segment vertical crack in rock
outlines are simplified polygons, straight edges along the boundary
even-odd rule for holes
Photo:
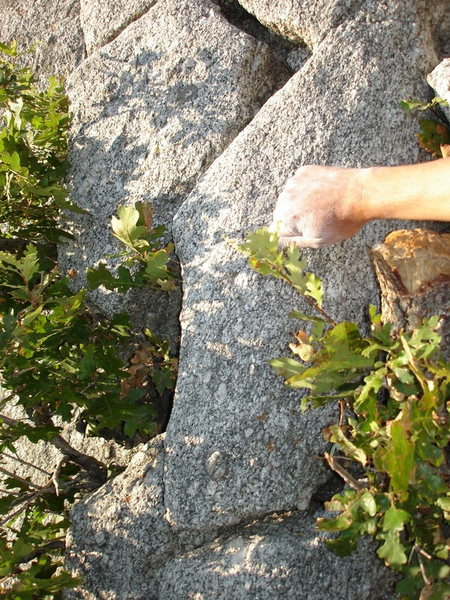
[[[342,26],[348,26],[350,22],[359,23],[366,19],[367,26],[383,22],[396,21],[396,14],[404,8],[400,0],[292,0],[288,3],[281,0],[236,0],[263,25],[280,36],[295,42],[302,41],[312,48],[317,47],[333,31]],[[432,26],[434,32],[429,51],[432,55],[434,46],[439,57],[448,47],[448,33],[450,29],[450,17],[447,0],[436,0],[431,10],[428,0],[416,0],[412,9],[412,18],[410,28],[417,19],[422,21],[420,34],[423,39],[425,30]],[[234,4],[234,0],[222,0],[226,3],[230,2]]]
[[[157,597],[158,584],[151,572],[166,562],[173,554],[177,545],[174,535],[164,518],[163,495],[164,448],[162,436],[155,438],[133,457],[127,470],[94,493],[77,504],[72,511],[72,530],[68,540],[67,563],[70,568],[84,579],[82,589],[66,591],[66,598],[75,600],[104,598],[110,600],[139,600]]]
[[[81,0],[81,22],[85,37],[87,49],[87,53],[90,54],[98,48],[112,41],[128,26],[142,17],[155,5],[158,0],[119,0],[113,3],[102,0]]]
[[[294,0],[290,2],[267,0],[238,0],[241,5],[261,23],[270,30],[274,32],[282,38],[297,42],[303,42],[312,48],[320,42],[331,32],[343,24],[347,24],[361,17],[370,19],[377,12],[373,0]]]
[[[210,543],[222,532],[215,527],[196,532],[174,530],[168,523],[164,514],[164,435],[156,437],[140,449],[131,460],[126,471],[116,477],[94,493],[77,503],[71,512],[72,528],[68,538],[66,564],[72,571],[83,578],[81,587],[65,592],[66,600],[144,600],[158,600],[160,577],[164,565],[174,557]]]

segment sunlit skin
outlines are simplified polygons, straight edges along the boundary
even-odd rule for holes
[[[389,167],[351,168],[315,166],[311,165],[301,167],[287,182],[279,197],[274,211],[272,229],[278,230],[282,245],[294,243],[298,246],[316,248],[340,242],[354,235],[368,222],[377,219],[398,219],[450,221],[450,157],[413,165]]]

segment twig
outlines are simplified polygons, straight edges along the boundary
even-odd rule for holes
[[[31,504],[35,497],[36,497],[42,494],[36,492],[32,494],[28,498],[24,503],[26,505],[20,507],[11,513],[7,515],[4,519],[0,521],[0,527],[4,525],[8,522],[10,521],[16,516],[25,510]],[[20,503],[23,504],[23,502]]]
[[[95,381],[91,381],[87,386],[80,391],[80,394],[83,394],[89,389],[93,386],[94,386],[96,382]]]
[[[337,324],[330,316],[330,315],[318,305],[316,301],[304,294],[302,294],[303,299],[311,306],[323,316],[324,318],[331,326],[335,327]]]
[[[6,397],[2,398],[1,397],[0,403],[4,403],[9,402],[9,401],[14,399],[15,398],[15,394],[13,393]]]
[[[81,467],[85,469],[91,479],[92,480],[100,485],[106,482],[107,476],[107,468],[99,461],[93,457],[80,452],[74,448],[60,435],[57,435],[49,441],[66,456]]]
[[[40,489],[40,486],[37,485],[31,482],[8,470],[1,466],[0,467],[0,472],[2,472],[9,477],[16,479],[16,480],[25,485],[36,489]]]
[[[25,504],[12,513],[7,514],[5,519],[0,522],[0,526],[3,525],[28,507],[35,498],[52,492],[52,490],[56,487],[51,477],[38,491],[30,492],[17,497],[17,493],[6,491],[8,490],[0,490],[1,491],[16,496],[16,499],[11,504],[11,508],[20,505]],[[69,482],[57,483],[58,493],[62,490],[76,488],[79,492],[82,479],[78,476]]]
[[[20,420],[9,417],[1,413],[0,414],[0,419],[6,423],[8,425],[15,425],[19,423],[20,421]]]
[[[418,560],[421,573],[422,577],[424,581],[427,586],[430,586],[431,582],[426,573],[425,568],[423,564],[423,562],[419,554],[418,555]]]
[[[85,469],[92,481],[97,484],[101,485],[106,482],[107,476],[107,468],[99,461],[93,457],[82,453],[77,450],[66,441],[62,436],[58,434],[49,441],[49,442],[61,451],[66,456],[71,460],[80,466]],[[9,425],[15,425],[18,421],[0,413],[0,418]],[[42,424],[53,424],[50,418],[42,418]]]
[[[327,312],[319,306],[317,302],[312,298],[304,293],[301,293],[302,298],[313,308],[318,312],[319,312],[329,325],[335,327],[337,324]],[[283,279],[290,285],[296,289],[294,285],[288,276],[284,275],[283,271],[281,271]]]
[[[17,492],[13,494],[17,497],[12,502],[10,508],[10,510],[15,507],[21,504],[28,502],[28,500],[36,495],[36,492],[33,492],[23,493],[19,496],[18,497]]]
[[[324,318],[329,325],[335,327],[337,324],[327,312],[319,306],[317,302],[311,297],[304,293],[300,292],[302,298]],[[295,289],[295,286],[292,281],[290,277],[289,271],[285,268],[274,267],[278,272],[283,280],[285,281]]]
[[[415,548],[416,551],[425,557],[429,560],[431,560],[433,557],[428,553],[421,548],[416,544],[414,548]]]
[[[340,411],[339,416],[339,422],[338,424],[341,428],[344,422],[345,414],[345,410],[346,404],[345,400],[341,399],[340,399],[338,403],[339,403],[339,407]]]
[[[31,371],[35,369],[35,367],[28,367],[14,372],[14,377],[18,377],[22,375],[27,372]]]
[[[51,473],[46,471],[40,467],[29,462],[23,459],[16,455],[11,454],[5,451],[4,450],[3,455],[20,463],[31,467],[41,472],[49,477],[51,476]]]
[[[55,489],[55,492],[56,496],[59,496],[59,489],[58,478],[61,468],[68,458],[65,456],[63,456],[59,462],[54,472],[51,476],[51,482],[52,482]]]
[[[46,552],[50,550],[57,549],[64,549],[65,545],[64,536],[61,536],[51,541],[36,549],[32,552],[25,556],[20,559],[20,564],[25,564],[40,556]],[[22,572],[22,571],[17,564],[12,569],[9,576]]]
[[[337,473],[350,487],[356,490],[362,490],[365,486],[360,483],[338,462],[336,458],[328,453],[324,453],[324,457],[331,469]]]
[[[431,583],[426,573],[424,565],[420,555],[422,555],[428,559],[432,559],[432,556],[421,548],[418,544],[414,544],[410,552],[408,559],[408,565],[411,562],[413,554],[416,553],[418,558],[419,566],[424,583],[429,587]],[[421,596],[422,599],[422,593]]]
[[[52,492],[54,484],[51,478],[46,484],[42,486],[34,492],[30,493],[27,497],[23,498],[18,498],[15,504],[19,504],[23,506],[21,506],[11,513],[7,514],[5,518],[0,521],[0,526],[2,526],[19,514],[28,508],[34,500],[38,497]]]

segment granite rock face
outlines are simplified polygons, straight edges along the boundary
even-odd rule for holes
[[[80,0],[14,0],[0,0],[1,17],[0,24],[0,41],[7,42],[16,39],[20,48],[25,49],[29,48],[36,44],[35,50],[29,57],[25,57],[25,61],[30,63],[42,84],[50,75],[67,76],[85,57],[85,43],[80,21]]]
[[[413,138],[417,125],[412,116],[400,110],[397,102],[405,97],[426,95],[425,75],[437,62],[432,43],[431,24],[426,13],[417,13],[414,1],[391,4],[361,3],[344,18],[343,2],[329,3],[330,11],[343,17],[327,21],[326,34],[318,35],[312,2],[305,30],[290,29],[290,39],[301,37],[312,46],[312,56],[281,90],[271,97],[248,125],[216,159],[176,214],[173,232],[183,276],[182,334],[179,377],[174,407],[164,443],[164,470],[153,508],[162,520],[151,518],[150,528],[169,553],[154,547],[142,551],[152,566],[147,573],[148,588],[144,584],[142,598],[286,598],[310,599],[314,589],[319,597],[382,598],[391,596],[391,582],[365,550],[342,564],[325,552],[313,530],[313,515],[305,510],[326,475],[318,455],[324,447],[319,430],[332,419],[331,410],[299,415],[297,393],[287,393],[267,368],[266,359],[282,353],[295,326],[285,315],[299,302],[287,288],[254,275],[223,237],[241,238],[244,233],[270,221],[271,209],[287,177],[300,165],[311,163],[354,165],[409,163],[420,158]],[[363,320],[367,303],[377,301],[378,294],[366,249],[397,224],[382,222],[370,225],[355,238],[339,246],[306,253],[310,266],[325,280],[328,308],[338,318]],[[82,590],[86,598],[134,599],[133,583],[123,585],[111,574],[112,564],[86,552],[84,518],[75,519],[71,557],[83,556],[83,571],[97,573]],[[119,523],[123,512],[117,501],[119,492],[110,486],[104,496],[92,498],[91,510],[109,517],[90,521],[93,535],[110,531],[110,523]],[[105,554],[128,572],[130,560],[109,546]],[[267,522],[266,515],[289,510],[295,514]],[[138,521],[146,522],[147,507],[140,505]],[[133,469],[122,478],[136,481]],[[142,568],[132,571],[140,583]],[[123,537],[134,531],[124,524]],[[106,50],[118,43],[128,28]],[[138,536],[137,547],[145,547]]]
[[[448,106],[441,106],[441,108],[450,123],[450,58],[446,58],[439,63],[431,73],[427,77],[428,82],[435,92],[435,94],[445,100],[448,104]]]
[[[288,2],[281,0],[239,0],[240,4],[266,26],[280,35],[296,42],[305,42],[310,46],[314,46],[330,32],[343,22],[349,21],[362,4],[361,0],[295,0]]]
[[[396,21],[405,31],[414,30],[420,20],[425,18],[434,30],[429,32],[435,36],[428,39],[428,44],[435,47],[441,45],[444,32],[448,30],[448,6],[445,0],[438,0],[433,3],[432,10],[427,0],[420,0],[405,3],[401,0],[291,0],[287,2],[283,0],[238,0],[241,5],[262,23],[279,34],[294,41],[304,41],[310,46],[315,46],[324,39],[335,29],[352,21],[372,25],[383,21],[387,23]],[[411,22],[404,21],[405,10],[410,12]],[[420,30],[420,35],[423,36],[424,32]]]
[[[324,475],[321,462],[312,458],[324,448],[319,431],[330,422],[329,412],[298,413],[298,394],[287,394],[268,369],[266,359],[283,354],[295,325],[286,317],[290,309],[301,303],[283,286],[254,275],[224,237],[241,239],[245,232],[267,223],[277,196],[288,176],[301,164],[360,165],[410,163],[419,159],[414,135],[417,123],[397,105],[402,98],[423,96],[426,92],[425,76],[434,56],[427,53],[427,22],[417,21],[413,2],[396,3],[396,19],[385,19],[384,6],[369,4],[356,21],[353,17],[329,31],[302,69],[263,106],[249,125],[214,163],[176,215],[173,234],[183,271],[182,341],[176,397],[166,439],[168,456],[165,495],[169,518],[174,525],[199,527],[211,524],[230,524],[249,517],[292,507],[305,508]],[[336,319],[364,321],[367,304],[377,301],[377,287],[366,248],[395,226],[392,222],[376,222],[366,227],[362,233],[340,245],[305,253],[310,268],[324,280],[327,309]],[[219,476],[209,466],[217,460],[220,465]]]
[[[70,77],[68,91],[73,115],[70,159],[72,166],[72,198],[90,212],[88,216],[74,217],[71,226],[77,237],[77,242],[61,248],[60,257],[64,268],[77,268],[82,283],[84,270],[118,249],[110,233],[110,220],[119,205],[139,201],[152,202],[157,223],[171,229],[173,215],[206,169],[247,123],[272,91],[279,73],[268,48],[229,24],[220,13],[218,8],[207,0],[157,2],[143,17],[130,25],[113,41],[92,54]],[[98,293],[92,297],[104,312],[129,309],[139,323],[147,322],[153,330],[175,339],[177,332],[176,316],[179,310],[179,296],[155,293],[153,302],[148,294],[130,295],[124,308],[122,297]]]
[[[435,31],[434,35],[435,41],[435,46],[439,57],[443,59],[450,56],[450,11],[447,3],[442,4],[438,3],[434,12],[435,20]]]
[[[24,30],[30,41],[55,26],[60,44],[37,58],[43,72],[54,62],[53,72],[70,73],[69,92],[72,104],[71,179],[72,198],[90,212],[87,216],[69,218],[77,241],[60,249],[61,267],[77,269],[81,286],[85,269],[116,249],[108,225],[119,204],[153,201],[156,221],[165,225],[175,241],[182,277],[181,347],[176,398],[166,434],[152,441],[132,459],[126,471],[74,507],[67,566],[85,578],[79,589],[66,593],[71,600],[251,600],[391,599],[392,582],[367,546],[343,561],[326,552],[314,527],[317,494],[329,476],[320,457],[325,447],[320,431],[334,419],[334,408],[300,414],[298,393],[287,391],[270,371],[266,360],[284,354],[297,324],[286,316],[294,308],[304,309],[298,297],[280,283],[255,275],[226,238],[240,241],[247,232],[269,223],[278,193],[297,167],[310,163],[349,166],[408,163],[422,158],[414,140],[418,126],[414,116],[399,109],[399,101],[409,97],[427,98],[426,75],[437,65],[436,16],[446,4],[415,0],[240,0],[240,4],[263,24],[288,40],[285,51],[297,71],[289,80],[268,46],[242,30],[257,32],[256,21],[247,15],[250,25],[240,27],[236,0],[140,0],[113,2],[62,0],[23,2],[0,1],[8,20],[0,25],[0,33]],[[366,305],[377,302],[379,294],[367,251],[399,223],[382,221],[368,225],[354,238],[336,246],[304,252],[310,268],[324,280],[327,309],[335,318],[365,322]],[[176,339],[180,296],[142,294],[123,300],[99,292],[92,298],[104,312],[129,309],[141,326],[145,323]],[[66,34],[73,54],[65,57],[62,43]],[[234,26],[224,16],[238,15]]]
[[[161,579],[158,600],[186,600],[194,598],[213,598],[217,600],[270,600],[274,598],[320,600],[331,598],[335,600],[361,599],[388,600],[392,598],[380,584],[380,580],[387,576],[381,563],[362,575],[361,568],[370,549],[367,544],[361,545],[353,555],[339,561],[339,570],[335,568],[335,557],[328,551],[323,543],[324,539],[311,524],[306,515],[298,513],[270,519],[243,528],[238,532],[222,536],[211,543],[168,561],[160,574]]]

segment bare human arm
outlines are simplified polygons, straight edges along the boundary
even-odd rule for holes
[[[294,243],[300,246],[316,248],[342,241],[353,235],[367,222],[377,219],[398,219],[450,221],[450,157],[434,161],[405,166],[387,167],[376,167],[357,169],[336,167],[306,166],[300,168],[287,182],[278,199],[273,218],[272,230],[278,229],[282,244]]]

